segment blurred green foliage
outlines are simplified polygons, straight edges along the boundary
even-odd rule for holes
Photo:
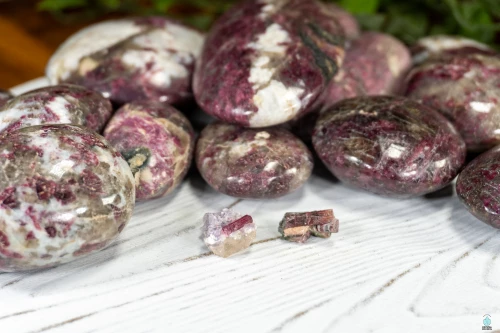
[[[500,0],[327,0],[338,4],[355,15],[364,29],[383,31],[396,36],[409,44],[423,36],[433,34],[453,34],[466,36],[493,45],[498,41],[500,29]],[[160,14],[168,14],[201,29],[207,29],[217,16],[238,0],[152,0],[144,1],[122,0],[41,0],[38,6],[40,10],[48,11],[58,18],[64,21],[70,21],[76,19],[91,19],[114,12],[139,15]]]

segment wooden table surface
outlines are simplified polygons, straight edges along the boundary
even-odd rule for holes
[[[45,66],[50,56],[65,39],[88,23],[63,24],[57,21],[48,14],[36,11],[36,0],[14,0],[0,3],[0,89],[7,89],[11,87],[44,75]]]

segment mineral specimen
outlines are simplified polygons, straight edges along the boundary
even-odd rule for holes
[[[251,216],[247,215],[242,215],[229,209],[224,209],[218,213],[208,213],[204,215],[203,236],[206,246],[216,255],[226,258],[249,247],[256,236],[256,227]]]
[[[188,27],[162,17],[144,17],[107,21],[87,27],[71,37],[60,47],[52,57],[47,67],[47,75],[52,83],[67,82],[79,84],[97,90],[117,104],[121,104],[136,100],[146,99],[171,103],[179,103],[192,98],[191,82],[195,61],[201,51],[204,39],[202,34]]]
[[[184,177],[191,163],[194,146],[194,133],[191,125],[184,115],[172,107],[159,102],[151,101],[139,101],[124,105],[113,117],[107,126],[104,135],[114,148],[120,152],[127,161],[135,177],[136,197],[138,201],[165,196],[174,190]]]
[[[8,91],[2,90],[0,88],[0,109],[7,101],[8,100],[13,97]]]
[[[466,142],[469,151],[484,151],[500,143],[500,57],[478,53],[465,54],[444,55],[440,57],[432,58],[413,69],[408,76],[407,96],[423,103],[438,110],[453,122]]]
[[[286,213],[279,226],[279,231],[286,240],[300,243],[304,243],[309,239],[311,235],[323,238],[329,238],[332,233],[337,233],[339,230],[339,221],[335,217],[332,209],[328,210],[316,211],[311,212],[291,213]]]
[[[344,32],[345,37],[350,40],[358,38],[360,34],[360,28],[358,22],[354,16],[337,5],[333,3],[324,3],[330,11],[331,9],[331,15],[334,16],[338,23],[342,28]]]
[[[480,220],[496,228],[500,228],[500,145],[481,155],[472,161],[459,175],[456,186],[457,194],[461,201],[469,211],[471,213]]]
[[[403,43],[391,36],[385,34],[374,32],[367,32],[362,34],[360,38],[352,42],[346,51],[346,58],[342,67],[323,94],[321,100],[325,107],[329,107],[339,101],[351,97],[371,95],[388,95],[400,93],[404,93],[401,89],[401,85],[404,81],[404,77],[411,64],[411,59],[410,52]]]
[[[466,153],[465,144],[450,122],[434,110],[403,97],[374,96],[372,97],[359,97],[341,101],[321,115],[316,125],[313,136],[313,144],[320,158],[337,178],[355,187],[386,196],[405,197],[421,195],[438,190],[452,181],[464,162]]]
[[[80,86],[64,84],[62,85],[51,86],[31,91],[11,99],[2,107],[0,105],[0,133],[4,131],[9,132],[20,128],[45,124],[71,124],[84,126],[99,133],[112,115],[112,107],[110,102],[99,93]]]
[[[196,98],[202,109],[211,115],[224,121],[254,128],[280,124],[310,111],[318,97],[336,73],[343,59],[343,30],[336,20],[333,11],[317,0],[257,0],[243,2],[227,12],[217,21],[209,34],[195,72],[193,89]]]
[[[283,128],[270,128],[258,130],[241,128],[235,125],[216,123],[208,126],[202,131],[197,145],[195,157],[198,168],[203,177],[215,190],[231,196],[243,198],[274,198],[283,196],[295,190],[304,184],[311,174],[313,166],[312,154],[300,140]]]
[[[131,216],[134,205],[135,193],[132,174],[127,164],[117,152],[109,147],[102,137],[78,126],[66,125],[44,125],[25,128],[0,135],[0,210],[0,272],[9,272],[48,267],[64,263],[103,248],[111,242],[123,229]]]
[[[440,57],[444,55],[463,54],[479,53],[486,54],[493,54],[496,52],[485,44],[480,43],[474,40],[458,36],[436,35],[422,38],[413,45],[411,49],[414,64],[419,64],[435,57]]]

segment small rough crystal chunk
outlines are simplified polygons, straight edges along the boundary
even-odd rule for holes
[[[173,107],[159,102],[151,101],[138,101],[125,105],[117,111],[107,126],[104,135],[114,148],[120,152],[128,163],[135,177],[136,199],[141,201],[164,196],[172,192],[180,183],[186,174],[191,164],[194,147],[194,131],[188,119]]]
[[[7,132],[26,127],[47,124],[70,124],[83,126],[96,132],[100,132],[111,117],[113,110],[110,101],[106,99],[99,93],[81,86],[66,84],[51,86],[31,91],[8,100],[3,106],[0,106],[0,132],[7,131]]]
[[[375,32],[365,32],[358,39],[354,40],[346,50],[346,57],[343,65],[339,72],[331,82],[320,99],[326,108],[343,99],[359,96],[403,94],[405,89],[401,89],[401,85],[404,81],[404,77],[411,65],[411,59],[410,52],[404,44],[395,38],[389,35]]]
[[[436,109],[452,121],[465,141],[469,151],[481,152],[500,144],[500,56],[475,53],[442,54],[438,57],[432,57],[412,70],[407,79],[407,96],[424,104]]]
[[[496,52],[487,45],[474,40],[459,36],[439,35],[433,35],[435,36],[430,36],[419,39],[411,48],[412,55],[414,64],[420,64],[430,59],[430,58],[441,57],[444,55],[465,54],[479,53],[492,55]]]
[[[221,193],[240,198],[275,198],[283,196],[301,187],[311,175],[313,164],[312,154],[300,140],[288,131],[282,128],[252,129],[244,128],[228,124],[216,123],[208,126],[203,130],[198,141],[195,156],[196,163],[201,174],[210,186]]]
[[[500,229],[500,146],[494,148],[489,151],[482,154],[471,162],[460,174],[457,180],[456,189],[458,196],[470,213],[480,220],[496,228]]]
[[[143,17],[106,21],[92,25],[76,33],[63,43],[51,58],[46,70],[47,76],[53,84],[63,82],[79,84],[97,90],[117,104],[122,104],[136,100],[145,99],[171,103],[180,103],[192,98],[191,83],[195,62],[201,51],[204,39],[203,34],[193,29],[162,17]]]
[[[334,211],[330,209],[326,210],[308,212],[292,213],[293,212],[286,213],[279,225],[279,231],[282,235],[284,239],[294,242],[303,243],[307,241],[312,236],[324,238],[329,238],[332,233],[337,233],[339,230],[339,220],[335,218]]]
[[[0,272],[9,272],[49,267],[64,263],[104,248],[121,232],[131,217],[135,199],[135,191],[132,174],[128,166],[119,153],[112,149],[102,137],[81,127],[69,125],[43,125],[25,128],[0,135],[0,210]]]
[[[421,195],[435,191],[447,185],[454,179],[465,160],[466,150],[464,142],[452,124],[438,112],[428,107],[403,97],[375,96],[371,97],[357,97],[339,102],[320,116],[314,130],[313,144],[320,158],[335,176],[345,183],[377,194],[402,198]]]
[[[0,109],[7,101],[13,97],[10,93],[10,92],[3,90],[0,89]]]
[[[215,254],[225,258],[242,251],[248,248],[256,237],[256,227],[251,216],[240,214],[229,209],[224,209],[218,213],[208,213],[204,215],[203,236],[206,246]]]
[[[195,72],[193,90],[198,103],[204,111],[221,120],[247,127],[257,128],[271,126],[287,122],[295,117],[309,112],[321,93],[335,75],[344,58],[344,31],[336,19],[335,11],[316,0],[257,0],[242,2],[228,11],[217,20],[209,34]]]

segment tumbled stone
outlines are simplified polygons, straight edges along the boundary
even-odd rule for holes
[[[320,158],[334,175],[342,181],[355,187],[382,195],[397,197],[407,197],[421,195],[438,190],[451,182],[464,162],[466,153],[465,144],[451,123],[436,111],[418,103],[402,97],[376,96],[372,97],[359,97],[341,101],[321,115],[316,125],[313,136],[313,144]]]
[[[500,81],[499,77],[500,69],[500,57],[476,53],[470,54],[457,54],[432,58],[413,69],[407,79],[407,96],[422,103],[438,110],[452,121],[465,141],[469,151],[483,151],[500,144]]]
[[[194,132],[190,123],[187,118],[173,107],[155,101],[140,101],[127,104],[117,111],[107,126],[104,135],[113,147],[120,152],[127,161],[135,177],[136,195],[136,200],[140,201],[164,196],[172,192],[180,183],[186,174],[191,163],[194,146]]]
[[[456,187],[457,195],[470,213],[480,220],[496,228],[500,228],[500,145],[482,154],[473,160],[460,174],[457,180]]]
[[[311,110],[318,97],[336,73],[343,59],[343,30],[336,20],[333,11],[317,0],[257,0],[245,1],[226,12],[214,25],[209,34],[195,72],[193,89],[196,99],[203,110],[221,120],[247,127],[265,127],[284,123]]]
[[[135,197],[133,177],[128,166],[119,153],[112,149],[102,137],[81,127],[69,125],[44,125],[25,128],[0,135],[0,210],[0,271],[7,272],[49,267],[64,263],[104,248],[122,231],[132,214]]]
[[[324,3],[330,11],[331,9],[331,15],[333,15],[336,20],[343,30],[346,39],[351,40],[358,38],[360,34],[360,28],[358,23],[356,19],[353,15],[348,12],[344,10],[339,6],[333,3]]]
[[[224,209],[218,213],[206,213],[203,219],[204,223],[203,228],[203,238],[206,245],[214,254],[225,258],[242,251],[248,248],[256,236],[256,227],[251,216],[240,214],[229,209]]]
[[[278,231],[280,232],[284,239],[294,242],[303,243],[309,239],[311,235],[314,236],[324,238],[329,238],[332,233],[337,233],[339,230],[339,222],[334,215],[333,210],[329,209],[329,210],[295,213],[286,213],[280,223]]]
[[[80,86],[65,84],[52,86],[31,91],[11,99],[2,107],[0,107],[0,132],[6,131],[7,132],[19,129],[25,127],[47,124],[71,124],[84,126],[93,131],[100,132],[111,116],[113,111],[111,103],[100,94],[92,90]]]
[[[411,51],[413,58],[413,64],[420,64],[432,58],[446,56],[444,55],[465,54],[477,53],[494,55],[495,51],[487,45],[474,40],[459,36],[439,35],[425,37],[420,39],[412,46]]]
[[[106,21],[92,25],[78,32],[61,45],[51,59],[46,69],[47,75],[52,83],[68,82],[82,85],[97,90],[118,104],[144,99],[171,103],[180,103],[192,98],[191,83],[195,62],[201,51],[204,39],[204,35],[193,29],[163,17],[143,17]]]
[[[0,109],[7,101],[13,97],[10,93],[10,92],[3,90],[0,89]]]
[[[404,76],[410,67],[411,63],[411,59],[410,52],[404,44],[395,38],[386,34],[374,32],[365,32],[346,49],[346,57],[343,65],[339,72],[331,82],[323,94],[321,98],[324,107],[329,107],[339,101],[344,99],[358,96],[383,95],[390,95],[402,93],[401,85],[404,81]]]
[[[195,155],[196,163],[201,174],[210,186],[221,193],[240,198],[275,198],[283,196],[301,187],[311,175],[313,164],[312,154],[300,140],[283,128],[249,129],[242,128],[235,125],[216,123],[208,126],[203,130],[198,141]]]

